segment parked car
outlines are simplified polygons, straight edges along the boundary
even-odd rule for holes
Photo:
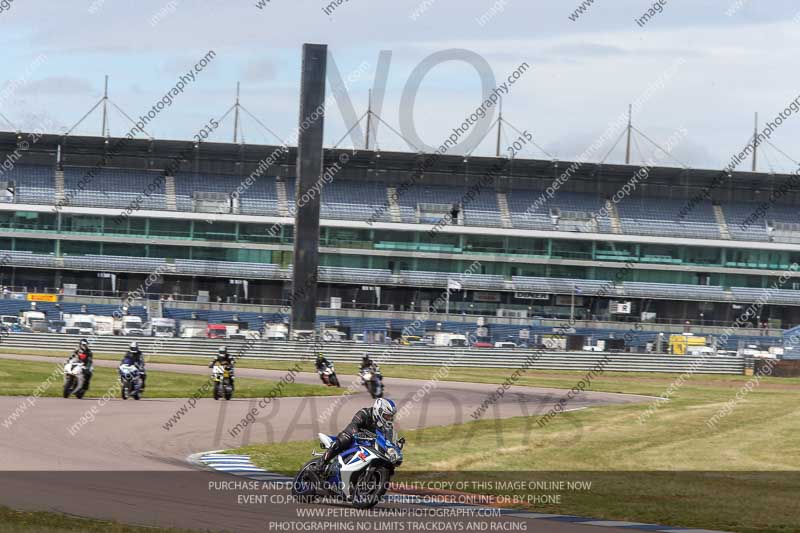
[[[474,343],[473,341],[472,347],[477,348],[493,348],[494,346],[492,342],[487,338],[478,338]]]
[[[499,342],[495,342],[494,347],[497,348],[517,348],[517,346],[514,342],[508,341],[497,341]]]

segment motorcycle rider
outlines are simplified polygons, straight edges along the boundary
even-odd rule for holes
[[[143,354],[136,341],[130,343],[129,348],[123,358],[123,363],[125,363],[126,359],[130,362],[128,363],[136,366],[140,373],[142,381],[141,390],[144,391],[146,382],[145,360]]]
[[[332,366],[332,364],[324,355],[321,351],[317,352],[315,364],[316,370],[321,373],[327,366]]]
[[[317,472],[322,475],[329,465],[338,454],[350,448],[353,444],[355,434],[364,431],[374,432],[380,428],[390,440],[394,440],[394,428],[393,423],[397,410],[396,404],[393,400],[385,398],[378,398],[374,402],[372,407],[364,408],[357,411],[351,421],[337,436],[337,440],[327,449],[318,465]]]
[[[214,360],[208,365],[210,369],[217,363],[221,365],[229,371],[231,381],[232,385],[234,381],[234,357],[229,354],[226,346],[223,346],[218,349],[218,353]]]
[[[366,351],[362,357],[361,365],[360,370],[369,369],[377,365],[375,365],[374,361],[370,359],[369,355]]]
[[[68,363],[76,359],[77,359],[84,364],[85,390],[88,390],[93,373],[93,353],[89,345],[88,340],[84,338],[80,340],[78,349],[77,347],[68,359]]]

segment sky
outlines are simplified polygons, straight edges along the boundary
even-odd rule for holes
[[[382,52],[388,71],[380,116],[376,145],[383,150],[417,151],[419,146],[406,140],[411,126],[428,147],[438,146],[482,104],[493,83],[500,84],[523,63],[529,66],[503,97],[503,153],[524,131],[530,134],[516,157],[617,162],[624,161],[624,141],[613,145],[621,132],[619,120],[634,103],[634,163],[658,157],[660,163],[697,168],[722,168],[746,145],[753,132],[755,111],[764,126],[800,95],[800,71],[796,67],[800,38],[800,5],[787,0],[663,0],[645,21],[641,16],[657,2],[620,0],[383,0],[232,0],[214,2],[205,0],[0,0],[0,37],[5,57],[0,79],[0,112],[11,121],[0,128],[64,133],[73,127],[102,97],[104,76],[109,75],[109,99],[132,118],[145,114],[210,50],[216,56],[145,129],[155,139],[190,139],[212,119],[219,120],[234,102],[236,83],[241,82],[241,104],[271,131],[246,114],[241,123],[245,142],[257,144],[292,142],[298,120],[301,44],[327,43],[332,64],[346,78],[351,77],[347,92],[356,116],[364,115]],[[759,150],[759,170],[783,172],[797,168],[791,159],[800,160],[800,113],[791,113]],[[324,145],[353,147],[355,140],[345,135],[352,125],[334,100],[327,107]],[[101,135],[101,115],[97,108],[72,134]],[[109,112],[110,135],[124,135],[131,125],[112,105]],[[233,120],[230,114],[207,139],[227,143],[233,140]],[[427,60],[442,58],[424,75],[416,92],[407,87],[411,74]],[[482,143],[468,151],[477,155],[493,155],[495,133],[489,133]],[[685,132],[668,157],[657,151],[647,138],[662,146],[679,131]],[[496,104],[480,122],[485,132],[496,118]],[[450,153],[464,153],[465,144]]]

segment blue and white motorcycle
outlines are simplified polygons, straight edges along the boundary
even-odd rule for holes
[[[354,446],[338,455],[326,470],[321,480],[316,471],[323,452],[311,452],[317,457],[305,464],[295,477],[292,488],[292,495],[302,502],[310,502],[319,497],[331,497],[349,502],[358,509],[368,509],[378,504],[386,492],[396,468],[402,464],[403,458],[402,449],[405,443],[404,437],[393,443],[382,431],[378,429],[377,433],[361,432],[354,435]],[[321,449],[327,449],[334,443],[336,437],[318,433]]]
[[[126,359],[119,365],[119,370],[121,389],[121,396],[123,400],[125,400],[132,396],[135,400],[141,399],[142,379],[141,372],[137,366],[132,364]]]

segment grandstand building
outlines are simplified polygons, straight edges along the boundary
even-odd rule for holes
[[[800,200],[787,175],[659,167],[642,174],[637,166],[530,160],[363,151],[325,150],[328,179],[322,188],[320,306],[368,307],[389,311],[425,310],[450,287],[448,312],[523,317],[552,317],[605,320],[642,318],[712,324],[732,323],[745,307],[761,299],[766,303],[750,322],[784,329],[800,323],[800,276],[793,266],[800,262]],[[271,146],[45,135],[21,150],[24,134],[0,133],[0,192],[0,265],[3,285],[41,290],[77,283],[79,291],[110,291],[107,273],[115,273],[117,293],[135,289],[156,269],[164,275],[151,291],[185,296],[208,290],[211,300],[268,303],[287,302],[290,298],[296,149]],[[551,197],[544,194],[571,164],[575,170]],[[638,172],[645,177],[622,199],[618,192]]]

